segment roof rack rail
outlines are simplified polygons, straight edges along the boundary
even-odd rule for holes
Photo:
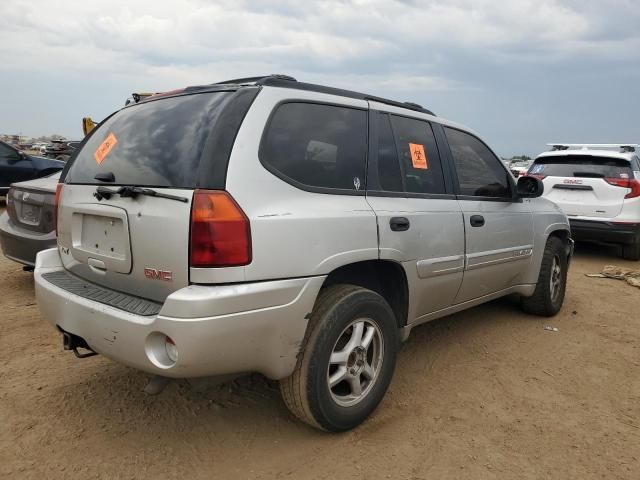
[[[622,152],[635,152],[640,145],[631,143],[602,144],[559,143],[550,143],[546,145],[552,147],[552,151],[563,150],[567,150],[571,148],[592,149],[617,148],[620,148]]]
[[[427,114],[432,116],[436,116],[436,114],[416,103],[410,102],[401,102],[348,90],[338,88],[315,84],[299,82],[293,77],[281,74],[266,75],[233,79],[217,82],[211,85],[244,84],[253,84],[257,86],[270,86],[288,88],[329,94],[351,98],[378,102],[384,104],[412,110]]]
[[[420,112],[435,116],[435,113],[417,104],[409,102],[401,102],[349,90],[326,86],[289,80],[291,77],[271,75],[262,79],[255,83],[258,85],[280,87],[323,93],[350,98],[372,101]]]
[[[290,81],[294,82],[298,81],[293,77],[289,76],[280,74],[269,74],[271,75],[266,75],[233,79],[223,81],[214,83],[213,85],[228,84],[239,84],[254,83],[260,86],[264,80],[272,78],[277,79]]]
[[[403,102],[405,105],[416,109],[423,109],[425,108],[421,105],[413,102],[404,101],[406,102]]]

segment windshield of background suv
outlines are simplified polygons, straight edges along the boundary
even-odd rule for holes
[[[116,113],[94,132],[79,153],[66,175],[65,182],[80,184],[106,184],[93,178],[99,173],[113,173],[115,180],[111,185],[131,185],[182,188],[194,188],[203,149],[215,119],[231,97],[233,92],[210,92],[158,99],[130,106]]]
[[[623,159],[617,159],[609,157],[602,157],[586,155],[568,155],[564,156],[542,157],[535,160],[528,173],[532,175],[538,175],[562,177],[591,177],[614,178],[631,178],[632,172],[629,162]]]

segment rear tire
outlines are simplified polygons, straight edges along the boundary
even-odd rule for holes
[[[279,383],[283,399],[290,411],[299,419],[314,427],[333,432],[349,430],[364,421],[376,408],[386,392],[393,374],[399,342],[395,316],[385,299],[373,291],[353,285],[334,285],[322,290],[312,312],[294,372]]]
[[[636,242],[628,245],[622,245],[622,255],[624,259],[629,260],[636,261],[640,260],[640,242]]]
[[[557,237],[549,237],[547,242],[541,264],[540,272],[534,293],[531,297],[522,297],[521,302],[523,310],[528,313],[540,316],[545,316],[549,317],[557,314],[561,308],[565,297],[567,272],[568,268],[568,260],[564,243]]]

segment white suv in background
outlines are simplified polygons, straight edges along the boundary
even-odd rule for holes
[[[636,152],[638,145],[632,144],[549,144],[553,150],[541,154],[536,158],[528,173],[542,180],[545,187],[543,196],[559,205],[569,218],[573,239],[592,242],[621,245],[623,257],[630,260],[640,260],[640,160]]]

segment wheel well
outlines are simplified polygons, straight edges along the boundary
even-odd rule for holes
[[[408,284],[405,272],[401,265],[395,262],[382,260],[370,260],[351,264],[340,267],[330,273],[321,288],[336,284],[348,284],[357,285],[374,291],[383,297],[389,304],[395,315],[398,328],[407,325],[408,305]]]
[[[567,254],[567,257],[570,257],[571,253],[570,244],[570,232],[567,230],[553,230],[549,235],[549,237],[554,237],[558,238],[562,241],[565,246]]]

